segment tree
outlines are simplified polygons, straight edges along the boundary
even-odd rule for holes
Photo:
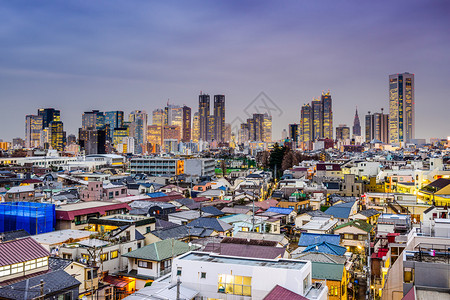
[[[278,143],[275,143],[270,153],[269,164],[270,168],[274,171],[274,176],[275,178],[279,178],[282,171],[282,165],[284,154],[286,150],[286,148],[285,147],[281,147]]]
[[[222,171],[222,175],[225,179],[225,177],[227,173],[227,166],[226,161],[224,158],[221,162],[220,166]]]
[[[264,168],[262,169],[267,169],[269,166],[270,153],[267,151],[260,151],[262,152],[258,152],[256,156],[256,161],[259,167]]]

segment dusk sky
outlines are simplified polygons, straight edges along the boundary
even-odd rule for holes
[[[40,106],[60,109],[67,134],[75,134],[81,125],[81,113],[90,110],[123,110],[127,114],[132,110],[146,110],[150,116],[153,109],[163,107],[169,98],[171,103],[190,106],[197,112],[199,92],[226,95],[226,121],[230,122],[236,118],[247,118],[243,110],[261,92],[265,92],[283,112],[273,117],[273,135],[277,140],[288,123],[299,123],[301,105],[319,96],[323,90],[330,90],[333,99],[334,125],[343,124],[352,125],[356,105],[364,131],[364,115],[369,111],[388,110],[388,74],[407,72],[415,73],[416,121],[416,138],[445,137],[450,134],[449,112],[450,58],[450,1],[444,1],[169,1],[154,2],[146,1],[2,1],[0,8],[0,98],[4,106],[0,113],[1,139],[9,141],[14,137],[24,137],[25,114],[35,114]]]

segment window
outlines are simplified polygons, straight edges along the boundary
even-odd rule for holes
[[[404,282],[407,283],[413,283],[414,281],[414,269],[410,268],[404,268]]]
[[[149,226],[147,227],[146,228],[146,233],[150,233],[151,231],[151,227]]]
[[[81,254],[82,258],[86,260],[87,261],[89,261],[90,257],[88,254]]]
[[[338,287],[336,286],[330,286],[330,287],[328,295],[331,296],[338,296]]]
[[[152,262],[145,261],[141,260],[138,260],[138,267],[150,269],[152,269]]]
[[[177,269],[177,276],[181,276],[182,274],[182,269],[183,268],[179,267]]]
[[[100,259],[103,263],[103,261],[107,261],[108,259],[108,253],[102,253],[104,254],[100,254]]]
[[[344,234],[344,239],[353,239],[353,235],[351,234]]]
[[[114,259],[118,257],[118,250],[114,250],[116,251],[111,251],[110,254],[110,259]]]
[[[232,294],[236,295],[251,296],[251,277],[243,276],[239,276],[224,274],[220,274],[218,280],[218,292],[221,293]]]
[[[309,274],[304,278],[303,283],[303,289],[304,293],[305,293],[310,284],[310,276]]]
[[[91,270],[87,270],[87,280],[91,280],[93,278],[91,277],[96,278],[97,278],[98,274],[97,273],[97,269],[89,269]]]
[[[206,272],[201,272],[201,279],[206,279]]]
[[[128,252],[131,252],[132,250],[132,248],[130,246],[128,249]]]
[[[141,248],[141,243],[139,243],[141,242],[137,243],[137,248]]]
[[[6,266],[0,267],[0,277],[10,275],[11,273],[11,266],[10,265]]]
[[[45,266],[49,265],[48,264],[48,258],[46,257],[42,258],[36,260],[36,264],[37,268]]]
[[[160,263],[160,267],[161,271],[162,271],[171,267],[171,261],[170,259],[168,260],[163,261]]]
[[[33,260],[25,262],[25,271],[31,270],[32,269],[36,269],[36,260]]]

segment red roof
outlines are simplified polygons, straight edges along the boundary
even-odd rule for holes
[[[21,182],[22,183],[28,184],[35,183],[42,183],[42,181],[37,179],[26,179]]]
[[[209,201],[210,199],[206,197],[197,197],[195,198],[191,198],[196,202],[202,202]]]
[[[108,275],[103,278],[103,281],[114,285],[115,287],[122,288],[129,284],[132,280],[131,279],[114,277],[110,275]]]
[[[255,206],[259,207],[264,210],[268,210],[267,209],[278,204],[278,200],[274,199],[271,198],[260,202],[255,202]]]
[[[173,200],[176,200],[184,198],[184,196],[180,195],[170,195],[172,196],[167,196],[157,197],[146,199],[139,199],[139,201],[143,201],[142,200],[146,201],[150,201],[155,202],[153,201],[160,202],[169,202]]]
[[[109,211],[124,208],[131,210],[130,206],[126,203],[116,203],[109,205],[105,206],[101,206],[89,208],[75,210],[67,211],[63,211],[56,209],[56,219],[61,220],[65,220],[69,221],[74,220],[76,216],[98,213],[101,215],[105,215],[107,211]]]
[[[26,237],[28,238],[19,239],[2,243],[0,243],[0,266],[4,266],[23,262],[44,257],[48,257],[50,254],[49,252],[31,237]]]
[[[307,298],[300,295],[285,288],[280,286],[281,285],[277,285],[262,299],[267,300],[278,300],[282,299],[299,300],[307,300]]]

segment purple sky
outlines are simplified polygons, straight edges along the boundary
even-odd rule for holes
[[[0,98],[3,104],[0,114],[1,138],[7,140],[24,135],[25,114],[35,114],[38,107],[54,107],[61,110],[67,133],[76,133],[81,123],[81,112],[92,109],[129,111],[137,109],[151,110],[164,106],[168,98],[175,104],[185,104],[198,111],[198,92],[226,94],[227,123],[238,117],[245,118],[244,109],[261,91],[265,92],[279,107],[283,113],[274,117],[274,138],[280,138],[282,129],[289,123],[299,122],[300,106],[320,95],[322,90],[330,90],[333,98],[335,124],[353,124],[354,109],[358,106],[362,125],[366,111],[377,111],[382,107],[388,109],[388,74],[406,72],[416,73],[416,138],[445,137],[450,134],[448,118],[450,103],[447,90],[450,80],[450,2],[446,1],[236,1],[188,1],[152,3],[148,1],[4,1],[0,10]]]

